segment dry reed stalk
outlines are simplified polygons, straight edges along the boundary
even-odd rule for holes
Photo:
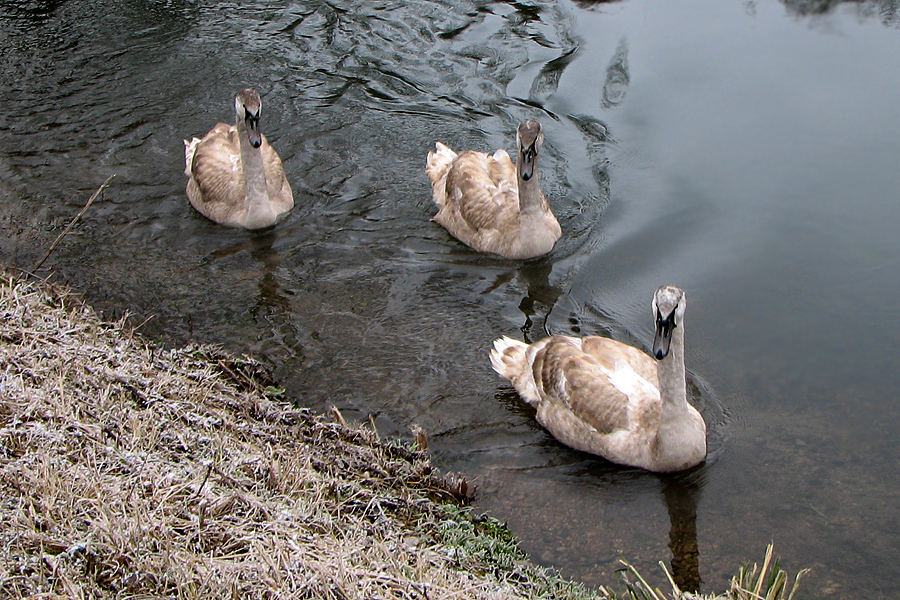
[[[76,216],[72,219],[68,225],[57,237],[42,257],[32,268],[31,272],[36,273],[60,242],[69,232],[74,225],[85,213],[94,201],[108,185],[111,180],[116,176],[112,173],[90,197],[84,206]]]

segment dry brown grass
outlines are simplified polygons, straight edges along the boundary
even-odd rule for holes
[[[458,484],[433,475],[426,454],[379,442],[370,431],[329,422],[266,395],[266,372],[250,359],[235,359],[206,346],[165,351],[130,333],[124,323],[105,323],[67,291],[0,274],[0,595],[11,597],[131,598],[146,597],[193,598],[518,598],[581,595],[582,589],[565,585],[551,575],[515,559],[515,551],[491,557],[497,537],[483,536],[477,521],[451,506],[465,493]],[[464,544],[455,539],[459,531],[469,532]]]

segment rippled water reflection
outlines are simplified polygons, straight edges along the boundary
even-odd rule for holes
[[[20,0],[0,6],[2,79],[0,258],[23,267],[31,266],[109,173],[114,182],[47,264],[111,316],[129,312],[146,333],[172,343],[212,341],[266,359],[299,402],[321,409],[333,404],[362,419],[372,413],[382,435],[406,435],[412,422],[426,429],[440,465],[475,476],[481,508],[510,523],[534,558],[590,583],[609,583],[619,558],[626,558],[662,583],[655,561],[675,556],[678,575],[717,590],[740,562],[759,559],[772,539],[790,567],[814,566],[810,592],[850,598],[896,579],[895,451],[893,342],[900,328],[889,300],[898,295],[896,142],[900,118],[898,10],[894,3],[683,3],[359,1],[245,3],[174,0],[106,2]],[[660,282],[678,283],[689,292],[688,365],[694,375],[694,396],[712,426],[708,466],[687,475],[664,478],[610,465],[561,447],[534,423],[532,413],[490,368],[485,354],[492,338],[505,334],[537,339],[549,332],[603,333],[644,347],[650,338],[649,295]],[[459,148],[512,148],[516,123],[527,116],[543,121],[546,137],[541,182],[565,234],[551,255],[525,264],[474,255],[434,224],[424,157],[437,139]],[[296,197],[295,211],[272,231],[253,234],[216,227],[191,210],[184,194],[182,138],[204,133],[217,121],[232,119],[232,94],[246,84],[263,93],[263,129],[282,157]]]

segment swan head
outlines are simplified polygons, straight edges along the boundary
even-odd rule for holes
[[[250,144],[254,148],[260,148],[262,141],[259,123],[261,111],[261,98],[258,92],[252,88],[246,88],[239,91],[235,98],[236,121],[239,126],[243,123],[243,128],[247,133]]]
[[[652,310],[655,321],[655,333],[653,345],[653,356],[658,360],[662,360],[668,355],[673,334],[676,327],[682,326],[686,304],[686,299],[683,290],[675,286],[666,285],[659,287],[654,295],[652,303]]]
[[[519,156],[518,165],[519,174],[524,181],[530,180],[536,171],[537,156],[543,143],[544,137],[540,123],[534,120],[529,119],[524,121],[518,126],[516,138]]]

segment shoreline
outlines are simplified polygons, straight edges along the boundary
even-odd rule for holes
[[[0,441],[3,453],[0,474],[4,500],[0,509],[3,569],[0,587],[9,597],[167,597],[220,598],[224,590],[240,598],[602,598],[665,597],[642,594],[640,576],[619,595],[604,588],[592,590],[533,563],[520,551],[509,529],[489,517],[476,517],[468,508],[468,484],[463,476],[434,473],[427,452],[381,440],[366,426],[347,426],[338,413],[332,421],[290,403],[262,365],[249,357],[234,357],[210,345],[164,350],[132,331],[125,320],[107,323],[67,288],[0,272]],[[671,597],[699,597],[673,591]]]

